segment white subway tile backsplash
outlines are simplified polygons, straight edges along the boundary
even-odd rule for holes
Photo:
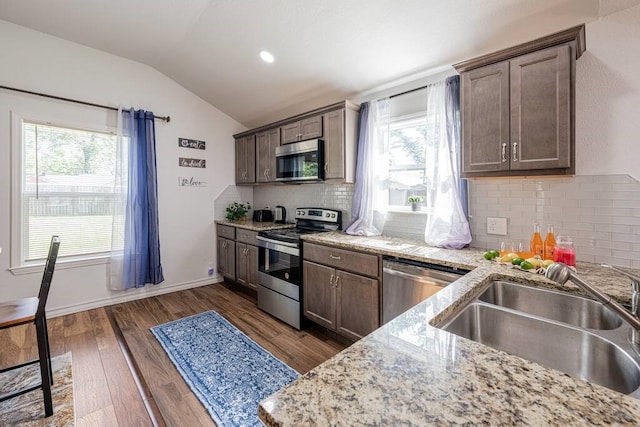
[[[488,185],[497,186],[496,196],[499,200],[495,205],[470,197],[470,211],[475,215],[471,224],[473,239],[472,245],[483,247],[500,242],[486,235],[486,216],[493,216],[484,213],[497,206],[499,212],[496,216],[508,217],[508,235],[503,239],[529,239],[533,228],[533,221],[541,222],[541,232],[545,235],[548,222],[554,225],[556,235],[570,235],[576,244],[578,260],[592,262],[606,262],[618,265],[640,267],[640,223],[640,182],[628,175],[595,175],[562,178],[526,179],[500,179],[489,181],[469,181],[470,195],[477,190],[489,192]],[[482,209],[474,210],[476,203],[483,203]]]

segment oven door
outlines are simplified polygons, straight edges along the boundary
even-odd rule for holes
[[[298,287],[300,283],[300,268],[299,249],[297,244],[285,242],[280,242],[260,236],[258,236],[258,269],[261,277],[260,284],[267,287],[272,288],[274,283],[284,282],[281,287],[287,284]],[[273,289],[281,293],[284,293],[278,289]],[[286,295],[292,297],[294,295]]]

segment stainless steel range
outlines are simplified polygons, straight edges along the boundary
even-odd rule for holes
[[[301,278],[300,235],[337,230],[342,228],[342,215],[340,211],[321,208],[297,208],[295,212],[296,228],[265,231],[259,232],[257,237],[259,250],[258,267],[258,307],[294,327],[300,330],[301,324]]]

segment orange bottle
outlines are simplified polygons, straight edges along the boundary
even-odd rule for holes
[[[530,246],[530,250],[533,256],[539,255],[542,259],[544,250],[543,249],[543,241],[540,232],[540,227],[538,223],[534,223],[534,232],[531,241]]]
[[[553,260],[554,258],[553,254],[556,244],[556,240],[554,234],[553,225],[549,224],[548,229],[543,245],[543,260]]]

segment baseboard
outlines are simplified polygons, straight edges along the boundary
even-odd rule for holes
[[[47,309],[47,318],[52,318],[79,312],[112,305],[136,300],[164,294],[203,286],[211,284],[223,282],[225,277],[217,274],[209,278],[163,286],[148,285],[143,288],[135,289],[124,291],[120,294],[109,297],[76,304],[51,309]]]

